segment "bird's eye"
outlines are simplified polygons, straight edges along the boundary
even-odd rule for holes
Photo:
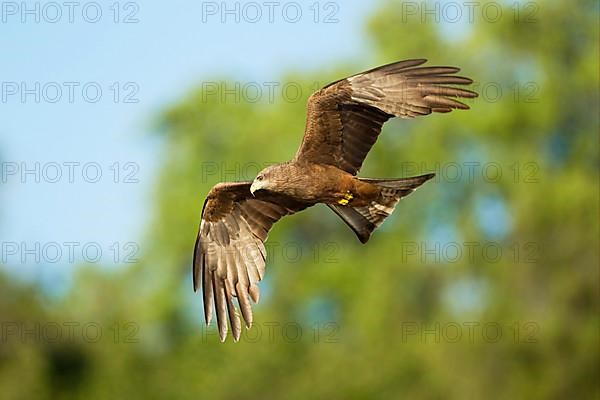
[[[260,176],[256,176],[258,177],[256,178],[258,181],[262,181],[263,180],[263,176],[262,175],[258,175]]]

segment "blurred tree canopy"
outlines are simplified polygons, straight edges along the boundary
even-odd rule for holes
[[[3,321],[51,322],[94,321],[105,329],[101,340],[31,340],[4,340],[0,346],[0,384],[3,398],[75,399],[80,398],[245,398],[259,396],[265,399],[346,398],[457,398],[595,398],[600,394],[597,378],[599,366],[599,194],[598,3],[590,0],[575,4],[564,1],[516,3],[522,13],[516,19],[514,4],[500,3],[505,17],[494,23],[479,17],[459,26],[409,14],[400,1],[386,1],[366,27],[374,50],[369,62],[341,64],[317,74],[293,73],[281,79],[282,86],[292,81],[299,95],[284,94],[256,102],[208,93],[207,85],[196,89],[165,113],[161,126],[165,143],[165,165],[156,187],[156,208],[142,261],[135,267],[112,273],[89,267],[80,267],[71,290],[64,298],[49,300],[32,288],[0,276],[0,311]],[[278,222],[269,236],[271,254],[261,302],[255,309],[256,326],[237,343],[220,344],[215,330],[203,327],[200,295],[191,295],[191,255],[205,193],[220,180],[251,179],[261,166],[293,157],[304,129],[306,100],[315,86],[382,63],[421,56],[434,65],[459,65],[481,96],[469,104],[473,110],[388,123],[360,175],[386,178],[435,171],[439,177],[402,202],[395,213],[364,247],[327,207],[316,207]],[[468,243],[475,243],[472,256],[438,256],[457,242],[464,254]],[[292,328],[285,337],[280,331],[287,322],[302,328],[298,341]],[[497,258],[481,250],[488,244],[503,254]],[[235,81],[225,78],[214,83],[234,87]],[[268,326],[274,327],[273,341],[268,338]],[[457,325],[463,334],[454,341]],[[257,328],[263,335],[254,342]],[[130,333],[136,342],[123,340]],[[451,172],[459,165],[460,177]]]

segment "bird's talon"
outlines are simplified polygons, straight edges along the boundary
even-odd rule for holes
[[[349,192],[345,194],[344,193],[344,198],[340,199],[338,202],[338,204],[345,205],[349,204],[349,201],[353,199],[353,195]]]

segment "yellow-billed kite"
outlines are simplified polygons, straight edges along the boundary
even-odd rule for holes
[[[393,179],[365,179],[356,176],[364,160],[380,133],[383,124],[392,117],[409,118],[437,112],[444,113],[469,107],[455,98],[477,98],[476,92],[447,85],[470,85],[471,79],[454,75],[460,68],[440,66],[424,67],[425,59],[398,61],[328,84],[309,98],[304,138],[293,160],[269,166],[260,172],[253,181],[216,184],[205,199],[193,260],[193,283],[195,292],[202,286],[206,324],[210,323],[215,305],[219,333],[222,341],[226,338],[229,320],[235,341],[239,340],[241,323],[234,304],[235,297],[247,327],[251,326],[253,319],[250,301],[259,302],[259,290],[257,283],[264,277],[266,253],[264,243],[273,224],[283,216],[295,213],[318,203],[326,204],[354,231],[362,243],[366,243],[372,233],[393,211],[400,199],[408,195],[435,175],[431,174],[416,177]]]

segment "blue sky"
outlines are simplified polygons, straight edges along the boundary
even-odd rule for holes
[[[63,242],[77,242],[74,263],[63,253],[52,269],[68,269],[82,261],[80,247],[87,243],[98,243],[104,253],[102,265],[114,263],[110,247],[115,241],[122,247],[125,243],[142,241],[152,208],[151,192],[161,161],[161,141],[151,135],[153,119],[193,87],[213,77],[229,76],[242,81],[273,81],[289,70],[309,70],[348,60],[361,60],[369,50],[363,34],[366,19],[378,4],[354,0],[335,3],[310,1],[276,2],[270,23],[269,9],[258,1],[261,16],[256,23],[258,8],[243,8],[245,3],[238,3],[238,23],[235,13],[222,15],[222,2],[168,2],[118,3],[118,24],[112,1],[98,1],[102,13],[97,23],[87,22],[96,18],[96,7],[85,7],[86,1],[74,8],[71,23],[68,8],[61,6],[59,19],[56,9],[42,2],[34,13],[24,13],[19,2],[16,10],[4,3],[0,23],[0,47],[2,54],[0,65],[0,161],[4,162],[0,184],[0,242],[43,246],[57,242],[62,251],[68,250]],[[26,277],[39,273],[32,255],[23,262],[18,260],[24,249],[20,247],[17,254],[7,256],[7,264],[20,266],[17,272]],[[23,168],[34,169],[38,162],[40,182],[35,182],[35,173],[23,175]],[[123,102],[126,94],[132,94],[133,103]],[[235,10],[235,2],[226,2],[227,9]],[[123,23],[127,15],[139,22]],[[323,23],[327,15],[339,22]],[[35,2],[27,2],[27,8],[35,10]],[[48,248],[47,258],[54,257],[52,248]],[[103,175],[94,183],[98,169]],[[62,175],[52,184],[58,170]],[[130,174],[131,183],[122,182]],[[118,86],[119,100],[114,101]]]

